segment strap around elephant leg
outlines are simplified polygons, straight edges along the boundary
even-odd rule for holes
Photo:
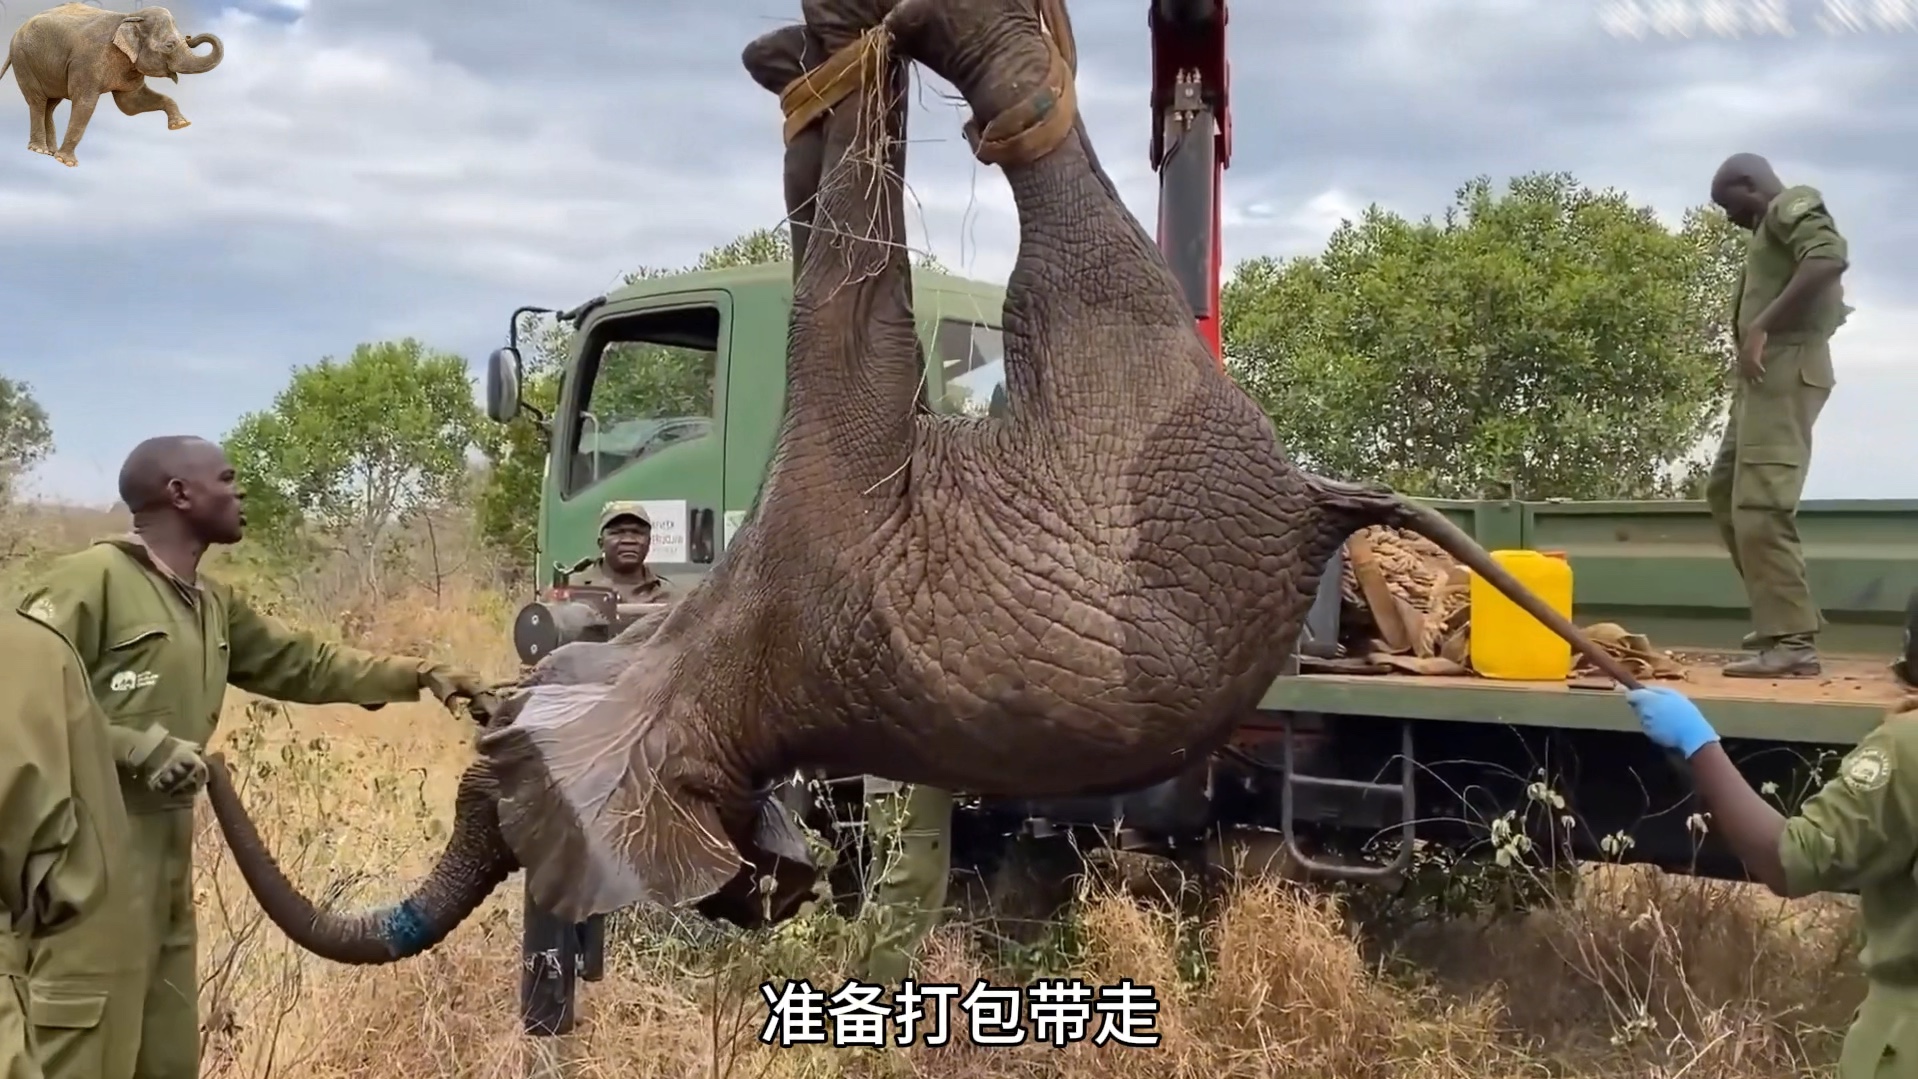
[[[870,29],[828,58],[824,63],[793,80],[780,92],[780,104],[785,117],[784,140],[789,143],[855,91],[873,84],[884,70],[889,54],[891,35],[882,25]]]
[[[1031,164],[1053,152],[1069,135],[1078,116],[1074,73],[1070,62],[1052,36],[1048,35],[1047,40],[1051,61],[1045,84],[1021,103],[1003,112],[980,130],[975,120],[967,122],[963,131],[976,157],[983,163],[1001,166]]]

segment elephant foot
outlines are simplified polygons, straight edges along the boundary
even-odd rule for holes
[[[742,63],[751,78],[764,89],[778,95],[809,69],[824,59],[824,53],[803,25],[784,25],[751,41],[742,52]]]
[[[26,148],[31,152],[47,156],[53,156],[53,152],[49,147],[42,145],[37,145],[30,143]]]
[[[1054,61],[1033,0],[902,0],[885,19],[900,49],[955,85],[973,111],[972,126],[982,130],[1002,114],[1024,104],[1048,83]]]
[[[179,130],[191,126],[191,122],[183,117],[169,120],[168,125],[169,130]]]
[[[56,160],[68,167],[77,167],[77,159],[72,153],[62,151],[53,153]]]
[[[897,0],[802,0],[801,7],[805,28],[817,36],[827,52],[835,52],[848,45],[866,31],[881,24],[895,7]]]

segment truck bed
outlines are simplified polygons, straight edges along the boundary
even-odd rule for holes
[[[1609,683],[1506,682],[1467,676],[1313,674],[1279,678],[1261,701],[1261,709],[1448,721],[1560,726],[1593,729],[1638,730],[1636,719]],[[1889,657],[1826,656],[1818,678],[1767,680],[1726,678],[1721,670],[1734,656],[1678,653],[1686,668],[1686,679],[1656,679],[1691,696],[1724,736],[1825,744],[1852,744],[1879,722],[1886,710],[1905,693],[1888,668]]]

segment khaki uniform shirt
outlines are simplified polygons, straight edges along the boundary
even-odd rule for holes
[[[1859,959],[1868,980],[1868,991],[1844,1040],[1838,1068],[1839,1079],[1866,1079],[1918,1075],[1918,877],[1914,877],[1918,855],[1918,712],[1892,716],[1870,733],[1842,760],[1837,776],[1805,803],[1798,815],[1788,819],[1780,849],[1787,894],[1796,897],[1823,891],[1856,891],[1864,940]]]
[[[1913,875],[1918,858],[1918,712],[1891,717],[1867,735],[1841,763],[1837,776],[1805,802],[1798,815],[1788,819],[1780,850],[1789,896],[1798,897],[1825,891],[1858,893],[1865,938],[1861,961],[1866,974],[1875,981],[1918,987],[1918,878]]]
[[[575,585],[614,589],[621,603],[658,603],[671,601],[675,594],[672,586],[648,567],[642,566],[639,577],[622,582],[607,571],[601,559],[593,558],[578,563],[568,575],[569,582]]]
[[[0,680],[0,975],[25,976],[15,937],[40,937],[60,933],[100,909],[109,885],[124,886],[118,877],[128,833],[105,719],[90,691],[79,655],[56,632],[12,612],[0,613],[0,653],[8,657],[9,673]]]
[[[257,611],[229,587],[203,574],[189,584],[153,558],[136,535],[105,540],[56,561],[20,604],[20,611],[60,632],[85,661],[94,693],[111,722],[144,732],[156,726],[175,737],[205,748],[216,730],[227,685],[287,702],[368,704],[419,700],[423,666],[420,660],[378,656],[297,631]],[[120,784],[130,812],[191,806],[192,795],[163,795],[128,776]]]
[[[1848,247],[1815,187],[1791,186],[1774,199],[1747,243],[1746,259],[1740,273],[1734,305],[1735,335],[1742,341],[1752,322],[1778,297],[1803,261],[1816,258],[1848,263]],[[1844,304],[1842,284],[1834,282],[1806,304],[1798,318],[1771,328],[1772,336],[1805,335],[1828,338],[1845,322],[1851,309]]]

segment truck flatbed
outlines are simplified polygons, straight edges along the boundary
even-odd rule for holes
[[[1261,701],[1261,709],[1429,720],[1613,730],[1638,730],[1636,720],[1615,690],[1581,682],[1506,682],[1471,676],[1427,676],[1397,673],[1373,675],[1312,673],[1278,678]],[[1817,678],[1767,680],[1726,678],[1721,671],[1732,655],[1677,655],[1686,668],[1686,679],[1658,679],[1650,683],[1674,686],[1693,698],[1724,736],[1816,744],[1852,744],[1874,727],[1905,691],[1887,667],[1888,657],[1823,657],[1823,674]]]

